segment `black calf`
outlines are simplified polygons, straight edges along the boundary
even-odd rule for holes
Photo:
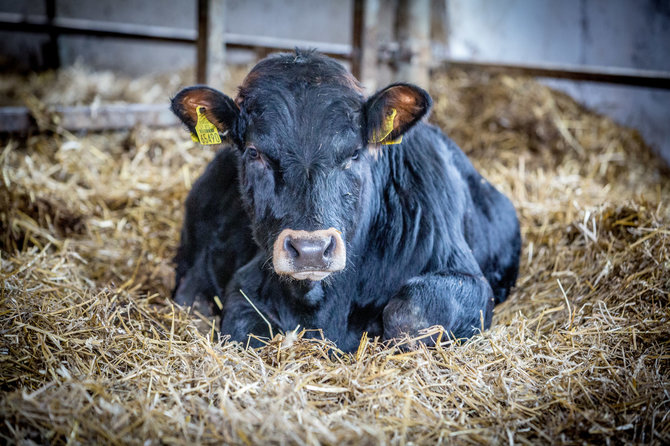
[[[413,85],[395,83],[366,100],[356,80],[335,61],[309,51],[268,57],[251,70],[234,101],[216,90],[198,86],[184,89],[172,100],[172,108],[192,133],[198,121],[198,108],[220,133],[229,137],[234,146],[222,149],[189,194],[177,265],[176,302],[187,305],[198,304],[213,313],[212,296],[219,296],[223,304],[221,332],[243,342],[249,334],[268,335],[267,325],[238,290],[242,290],[277,330],[289,331],[296,327],[319,328],[343,350],[354,350],[363,332],[389,339],[439,323],[457,337],[470,337],[483,325],[489,328],[494,304],[505,300],[516,279],[520,252],[519,224],[512,203],[477,173],[460,149],[436,128],[420,121],[432,104],[427,92]]]

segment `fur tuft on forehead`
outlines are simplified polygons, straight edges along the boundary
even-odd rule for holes
[[[268,57],[257,64],[246,77],[239,89],[235,102],[240,107],[248,97],[252,96],[255,90],[270,85],[284,87],[294,91],[308,87],[327,85],[344,87],[343,93],[348,90],[362,99],[364,95],[364,91],[358,80],[339,63],[312,50],[306,50],[296,49],[295,53],[281,53]]]

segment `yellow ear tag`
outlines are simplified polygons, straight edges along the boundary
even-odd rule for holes
[[[202,144],[206,145],[219,144],[221,143],[221,139],[218,133],[218,129],[208,120],[204,113],[206,107],[197,106],[197,123],[195,127],[198,141]],[[191,139],[195,140],[194,134]]]
[[[402,134],[397,139],[393,140],[385,141],[385,140],[394,129],[394,121],[397,114],[397,109],[393,108],[390,113],[385,118],[381,129],[373,133],[373,137],[370,143],[379,143],[383,145],[388,145],[399,144],[402,140]]]

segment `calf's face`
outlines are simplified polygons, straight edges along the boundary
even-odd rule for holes
[[[249,73],[235,101],[215,90],[203,86],[189,87],[176,94],[171,108],[193,133],[199,108],[222,135],[228,135],[240,151],[240,190],[243,203],[251,220],[254,239],[268,255],[277,274],[299,280],[317,281],[346,268],[348,250],[352,250],[352,241],[365,235],[369,226],[369,208],[374,191],[372,172],[382,146],[394,142],[423,116],[430,108],[430,96],[420,88],[406,84],[393,84],[366,100],[355,79],[337,63],[322,56],[312,55],[303,57],[281,55],[263,60]]]

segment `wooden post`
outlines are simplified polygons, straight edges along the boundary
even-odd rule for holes
[[[430,36],[432,52],[432,66],[434,66],[436,60],[444,60],[448,55],[449,25],[447,3],[448,0],[431,0],[431,15]]]
[[[352,61],[352,73],[356,76],[367,91],[368,95],[374,93],[377,87],[378,45],[378,24],[380,0],[354,0],[354,22]]]
[[[414,83],[425,88],[429,86],[429,74],[431,57],[430,38],[430,22],[431,0],[399,0],[396,28],[399,47],[399,54],[397,65],[396,80]]]
[[[225,53],[224,30],[225,8],[225,0],[198,0],[198,13],[197,62],[197,71],[196,78],[198,83],[209,85],[222,90],[225,76]]]
[[[58,40],[58,32],[54,30],[49,30],[49,40],[42,45],[43,62],[46,69],[56,69],[60,67],[60,60]],[[45,6],[48,24],[52,26],[56,13],[56,0],[46,0]]]
[[[352,33],[352,43],[351,66],[351,73],[360,80],[362,56],[363,54],[362,48],[363,40],[363,24],[364,4],[364,0],[353,0]]]

